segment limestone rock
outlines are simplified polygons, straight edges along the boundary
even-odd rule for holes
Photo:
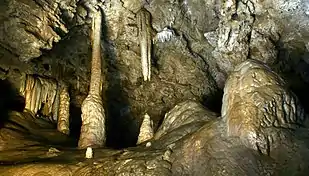
[[[282,134],[277,132],[279,128],[291,129],[295,129],[303,125],[307,117],[296,96],[285,88],[285,82],[267,66],[257,61],[249,60],[238,65],[229,77],[225,86],[222,109],[221,113],[227,126],[227,134],[230,136],[238,136],[243,141],[245,145],[266,154],[270,153],[276,145],[280,145],[278,142],[278,138],[282,138]]]
[[[146,113],[144,116],[144,118],[142,124],[140,128],[140,132],[138,137],[137,144],[140,144],[151,139],[152,138],[153,138],[154,133],[153,126],[153,122],[148,114]]]
[[[200,104],[194,101],[185,101],[179,104],[178,104],[166,114],[161,125],[155,134],[154,139],[160,139],[161,137],[174,130],[191,123],[202,122],[206,123],[204,122],[210,121],[216,118],[216,114],[210,111],[204,107]]]
[[[89,94],[85,100],[84,101],[82,107],[82,124],[80,136],[79,141],[79,145],[78,143],[79,148],[96,147],[102,147],[105,143],[106,139],[105,114],[101,97],[98,97],[94,95]]]
[[[57,42],[61,39],[60,34],[68,32],[67,26],[62,18],[62,13],[67,12],[68,16],[72,16],[72,12],[74,12],[75,6],[75,1],[73,0],[62,1],[56,0],[50,2],[48,1],[32,1],[28,0],[24,1],[19,1],[16,0],[12,1],[6,1],[2,2],[1,16],[3,16],[0,20],[1,25],[0,32],[0,40],[1,46],[15,54],[23,61],[28,61],[41,55],[41,49],[51,49],[54,42]]]
[[[70,114],[70,97],[68,91],[68,87],[64,85],[60,87],[59,94],[59,106],[57,124],[57,130],[65,134],[69,135],[70,131],[70,118],[69,120]]]
[[[249,40],[251,33],[253,24],[255,19],[251,14],[254,13],[254,7],[251,7],[250,3],[245,3],[241,1],[238,2],[230,0],[222,4],[220,11],[221,13],[221,17],[217,33],[218,36],[217,45],[213,53],[214,58],[216,58],[216,62],[219,67],[221,71],[227,73],[232,70],[238,64],[246,60],[248,56],[249,52]]]
[[[89,159],[93,158],[93,151],[91,147],[87,147],[85,155],[85,158]]]
[[[265,15],[261,17],[259,16],[254,19],[256,19],[251,33],[250,42],[250,59],[258,60],[263,62],[269,65],[273,65],[277,60],[277,55],[278,57],[279,52],[277,48],[278,42],[280,39],[280,35],[282,32],[282,30],[275,20],[271,19],[270,17]]]
[[[19,90],[22,96],[23,95],[25,99],[25,109],[30,111],[35,115],[39,115],[44,117],[47,118],[52,121],[56,120],[58,119],[54,117],[59,113],[55,113],[55,108],[59,108],[57,106],[57,98],[58,84],[54,80],[50,78],[46,78],[38,76],[32,75],[26,75],[25,79],[21,81],[21,86]]]

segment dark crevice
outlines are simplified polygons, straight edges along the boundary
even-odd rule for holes
[[[81,108],[76,106],[72,103],[70,103],[70,137],[77,140],[75,146],[77,146],[77,142],[79,138],[80,134],[81,126],[82,123],[81,118]]]
[[[303,56],[304,56],[309,53],[305,50],[304,46],[296,46],[292,48],[286,48],[283,44],[279,42],[277,46],[279,51],[278,56],[278,62],[273,67],[273,69],[283,77],[287,83],[287,88],[290,90],[297,96],[305,110],[306,113],[309,113],[309,101],[308,103],[309,95],[309,64],[305,62]]]
[[[210,95],[203,97],[203,99],[201,103],[210,110],[219,114],[221,113],[222,102],[223,94],[224,93],[222,89],[219,89],[216,91],[211,95]]]
[[[130,113],[130,106],[126,94],[123,90],[122,85],[123,84],[120,78],[120,70],[116,67],[119,65],[117,60],[115,48],[114,43],[111,42],[108,37],[108,31],[104,14],[103,12],[102,23],[102,31],[103,51],[104,55],[103,56],[104,59],[102,68],[107,68],[107,72],[105,74],[104,84],[109,84],[103,95],[105,113],[107,116],[106,126],[107,130],[107,137],[106,146],[114,148],[123,148],[133,146],[135,146],[137,140],[138,132],[136,124],[134,121],[134,119]]]

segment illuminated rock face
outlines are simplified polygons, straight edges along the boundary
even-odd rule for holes
[[[140,45],[141,53],[141,57],[142,73],[144,81],[150,81],[151,75],[151,64],[152,44],[152,36],[151,31],[152,33],[151,20],[151,14],[146,9],[142,8],[137,13],[137,18],[138,32]]]
[[[228,79],[225,86],[222,109],[222,116],[226,122],[227,128],[227,134],[230,136],[237,136],[249,147],[261,151],[262,153],[269,154],[283,135],[278,132],[280,128],[291,129],[295,129],[303,125],[306,119],[306,115],[296,96],[287,90],[285,88],[285,83],[277,74],[270,70],[270,68],[257,61],[252,60],[248,60],[237,66]]]
[[[308,17],[293,14],[304,12],[308,15],[308,8],[304,4],[305,0],[288,1],[284,0],[242,1],[231,0],[221,1],[174,1],[158,0],[145,2],[145,6],[154,17],[153,26],[158,32],[167,28],[175,31],[175,36],[168,42],[171,33],[159,35],[162,42],[154,43],[154,55],[151,82],[141,83],[141,65],[137,33],[137,25],[133,24],[141,1],[133,0],[109,0],[104,3],[106,29],[102,36],[107,55],[106,74],[109,78],[106,85],[108,94],[112,95],[107,100],[108,112],[113,111],[121,119],[131,116],[137,119],[142,112],[148,112],[156,124],[171,107],[151,144],[145,151],[144,145],[122,150],[97,149],[92,162],[83,161],[85,153],[63,149],[59,149],[59,157],[52,158],[42,141],[25,141],[30,137],[38,137],[46,128],[29,131],[22,129],[30,119],[25,112],[15,116],[14,122],[24,117],[24,121],[0,129],[0,149],[21,148],[0,153],[0,165],[6,161],[14,166],[0,166],[0,175],[57,175],[198,175],[306,175],[308,171],[308,151],[308,129],[300,136],[298,130],[303,122],[302,111],[295,97],[283,88],[284,83],[265,67],[253,74],[242,66],[243,75],[237,70],[233,71],[237,65],[249,58],[255,59],[271,64],[283,61],[285,67],[290,67],[289,63],[309,68],[307,63],[299,63],[296,57],[282,56],[289,59],[282,59],[281,49],[290,50],[291,44],[298,44],[297,50],[308,44],[307,34],[302,32],[308,31]],[[61,66],[65,71],[52,75],[70,84],[70,88],[76,86],[79,92],[72,95],[83,93],[80,99],[84,99],[89,84],[88,71],[88,29],[83,16],[92,16],[80,7],[84,3],[97,3],[93,1],[61,0],[13,0],[0,2],[0,64],[4,64],[3,58],[12,58],[1,55],[4,50],[25,61],[42,55],[40,48],[50,49],[53,42],[63,39],[50,53],[59,53],[54,55],[45,54],[40,58],[32,60],[40,67],[26,73],[51,75],[56,72],[55,67]],[[104,111],[100,97],[95,93],[88,96],[83,105],[83,125],[81,139],[85,145],[101,146],[104,141]],[[229,70],[232,74],[228,81],[224,104],[224,118],[209,117],[201,105],[197,104],[212,94],[213,90],[217,90],[212,76],[223,89]],[[27,109],[38,109],[37,95],[42,96],[44,84],[30,81],[29,88],[41,87],[27,93],[28,100]],[[53,112],[53,119],[57,119],[61,93],[57,90]],[[261,71],[266,74],[260,77],[276,80],[264,86],[269,80],[256,79]],[[66,18],[68,5],[74,8],[68,10],[78,19]],[[112,133],[127,134],[122,131],[126,124]],[[49,71],[41,65],[46,62],[51,66]],[[294,69],[306,76],[306,69]],[[122,143],[125,137],[111,138]],[[174,107],[178,103],[188,99],[196,101],[182,103]],[[301,22],[297,27],[291,27],[297,20]],[[63,26],[71,31],[65,36]],[[254,85],[247,83],[246,79],[253,79]],[[39,122],[39,118],[31,116],[32,121]],[[28,129],[32,129],[38,124],[32,123]],[[209,42],[202,37],[205,32],[212,35],[205,35]],[[0,72],[7,74],[6,66]],[[56,139],[53,135],[43,139]],[[283,28],[284,24],[292,28]],[[79,6],[75,14],[75,6]],[[287,51],[289,55],[295,51]],[[96,83],[101,84],[98,77]],[[248,66],[249,71],[254,66]],[[213,34],[217,32],[217,39]],[[79,145],[84,148],[83,143]]]
[[[83,102],[81,110],[82,110],[82,123],[80,136],[78,144],[79,148],[96,147],[100,147],[104,145],[106,140],[105,123],[105,113],[103,108],[103,104],[101,96],[102,86],[101,63],[101,53],[100,47],[101,47],[100,43],[101,37],[101,24],[102,16],[100,11],[94,13],[92,28],[92,62],[91,75],[90,88],[89,93],[87,97]]]
[[[144,118],[142,124],[140,128],[140,132],[138,138],[137,144],[143,143],[144,142],[153,138],[154,133],[153,126],[153,122],[148,114],[146,113],[144,116]]]
[[[47,120],[57,124],[58,131],[59,131],[65,134],[69,134],[69,128],[70,106],[70,98],[67,86],[63,83],[59,83],[49,78],[45,78],[37,76],[31,75],[27,75],[23,77],[20,88],[20,93],[25,99],[25,111],[30,112],[35,116],[41,116]]]
[[[22,80],[22,83],[20,88],[20,92],[23,97],[24,95],[25,101],[25,109],[37,115],[41,115],[47,118],[52,121],[57,121],[57,117],[59,109],[58,103],[57,95],[58,91],[59,91],[57,82],[50,79],[37,76],[30,75],[26,75],[24,80]]]
[[[68,91],[68,87],[66,86],[62,86],[60,90],[59,100],[59,107],[58,114],[57,127],[58,131],[62,132],[63,133],[68,135],[70,132],[70,126],[69,128],[70,122],[70,97]]]
[[[97,147],[102,147],[105,143],[106,139],[105,128],[105,114],[101,97],[96,96],[91,94],[87,96],[82,105],[82,123],[81,132],[78,145],[80,147],[78,148]]]
[[[65,13],[68,18],[72,18],[74,16],[74,12],[76,8],[76,4],[69,1],[61,1],[63,2],[55,1],[51,2],[43,1],[35,1],[37,2],[27,1],[20,2],[15,0],[13,1],[4,2],[0,5],[4,8],[1,11],[5,13],[13,9],[16,11],[7,13],[15,16],[6,21],[1,19],[1,26],[6,26],[7,30],[1,30],[0,44],[12,52],[16,52],[20,60],[27,61],[31,59],[39,57],[42,53],[41,49],[52,49],[54,42],[58,42],[61,38],[59,32],[67,33],[68,29],[61,16]],[[23,25],[19,24],[22,20]]]
[[[32,135],[42,131],[38,126],[47,126],[36,118],[24,112],[11,115],[10,120],[16,123],[10,123],[0,130],[0,163],[15,163],[14,166],[6,166],[0,167],[0,173],[7,175],[20,175],[20,173],[32,173],[37,174],[48,173],[52,175],[142,175],[164,176],[177,175],[203,175],[207,176],[220,175],[243,175],[247,176],[274,175],[304,175],[308,172],[309,166],[308,129],[305,125],[306,118],[302,109],[294,95],[285,89],[285,82],[266,66],[257,61],[249,60],[237,66],[228,79],[224,92],[222,118],[207,109],[198,102],[190,100],[180,103],[168,112],[154,137],[146,144],[119,150],[96,148],[94,156],[90,145],[95,147],[100,146],[104,143],[104,111],[101,104],[101,99],[90,94],[85,100],[82,108],[83,114],[83,127],[79,147],[88,150],[53,149],[48,146],[34,144],[45,144],[35,140],[26,140]],[[41,137],[53,135],[55,133],[40,133]],[[150,117],[145,115],[145,122],[150,123]],[[62,172],[52,172],[60,168]],[[5,152],[5,147],[11,149]],[[24,119],[21,124],[20,119]],[[24,147],[21,151],[19,147]]]
[[[192,123],[205,122],[213,120],[217,117],[217,115],[201,105],[201,104],[194,101],[193,101],[188,100],[178,104],[167,113],[166,114],[162,123],[158,129],[155,134],[154,139],[159,139],[163,136],[169,133],[175,129],[177,129]],[[182,133],[185,134],[185,132]]]

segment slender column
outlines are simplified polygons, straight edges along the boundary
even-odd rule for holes
[[[59,92],[59,97],[58,102],[59,100],[59,106],[57,126],[58,131],[59,131],[65,134],[69,135],[70,131],[69,125],[70,125],[69,119],[70,115],[70,98],[68,90],[68,88],[66,85],[62,85],[60,89],[58,90]]]
[[[100,48],[101,26],[102,15],[99,9],[98,11],[94,12],[93,20],[92,25],[92,33],[91,37],[92,43],[92,59],[91,72],[90,89],[88,95],[82,104],[82,121],[81,132],[79,141],[78,146],[83,149],[90,147],[100,147],[104,145],[106,140],[105,123],[105,113],[103,107],[102,99],[100,95],[102,86],[101,77],[102,77],[101,72],[101,52]]]

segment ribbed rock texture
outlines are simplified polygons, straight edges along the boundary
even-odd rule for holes
[[[217,116],[216,113],[210,111],[197,102],[188,100],[176,105],[176,106],[167,113],[166,113],[162,123],[156,132],[154,137],[155,139],[159,139],[166,134],[169,133],[175,129],[179,128],[186,125],[193,123],[203,122],[204,123],[208,121],[214,120]]]
[[[38,57],[42,54],[41,49],[51,49],[54,42],[58,42],[61,38],[60,35],[68,32],[67,26],[64,21],[63,16],[72,18],[76,7],[76,1],[72,0],[62,1],[58,0],[49,2],[44,0],[34,1],[22,1],[15,0],[11,1],[3,1],[1,4],[1,9],[2,16],[1,20],[0,39],[1,46],[11,52],[18,56],[21,60],[26,61]]]
[[[226,122],[227,128],[227,135],[240,137],[246,146],[267,154],[271,153],[275,145],[281,145],[277,138],[284,138],[284,135],[280,132],[280,128],[293,130],[303,126],[307,116],[295,95],[286,89],[286,83],[275,73],[267,66],[258,61],[249,60],[238,65],[229,77],[225,85],[221,115]]]
[[[59,104],[58,112],[57,127],[58,131],[59,131],[65,134],[69,135],[70,131],[70,97],[68,92],[68,88],[66,85],[62,85],[58,91],[59,91],[59,100],[58,98]]]
[[[144,112],[148,112],[154,121],[154,128],[157,128],[160,121],[168,109],[172,108],[175,104],[188,99],[202,101],[206,105],[220,105],[217,97],[223,88],[229,73],[236,65],[249,58],[265,62],[288,78],[288,84],[294,89],[303,92],[309,81],[307,74],[308,38],[308,20],[307,16],[308,6],[305,1],[286,2],[282,0],[270,1],[206,1],[173,1],[155,0],[151,1],[123,0],[99,1],[104,13],[103,24],[102,47],[105,52],[102,75],[105,81],[102,94],[105,101],[109,102],[105,107],[108,112],[108,116],[114,116],[110,122],[113,127],[109,134],[115,134],[113,142],[107,142],[111,145],[119,145],[121,138],[129,139],[126,145],[134,145],[138,132],[138,128],[142,122]],[[71,103],[78,109],[86,97],[88,90],[90,64],[89,60],[90,54],[89,26],[92,15],[91,9],[96,5],[97,1],[54,0],[48,1],[34,1],[30,0],[20,1],[2,1],[0,14],[1,31],[0,36],[1,50],[0,77],[7,77],[10,72],[23,72],[51,77],[64,82],[70,87]],[[137,13],[142,7],[146,8],[152,16],[151,25],[159,38],[153,45],[151,64],[152,81],[148,83],[143,82],[142,73],[140,42],[138,36]],[[301,99],[302,103],[307,99],[305,93],[298,93],[304,95]],[[20,60],[29,62],[23,65]],[[163,39],[163,33],[169,38]],[[121,130],[118,136],[114,133]]]
[[[55,122],[58,120],[58,111],[63,107],[59,107],[59,99],[57,98],[57,94],[61,92],[63,95],[64,93],[59,88],[57,82],[49,78],[46,78],[34,75],[24,75],[22,80],[21,81],[19,90],[21,95],[25,98],[25,110],[27,110],[31,112],[36,115],[41,116]],[[60,110],[63,111],[65,110]]]

